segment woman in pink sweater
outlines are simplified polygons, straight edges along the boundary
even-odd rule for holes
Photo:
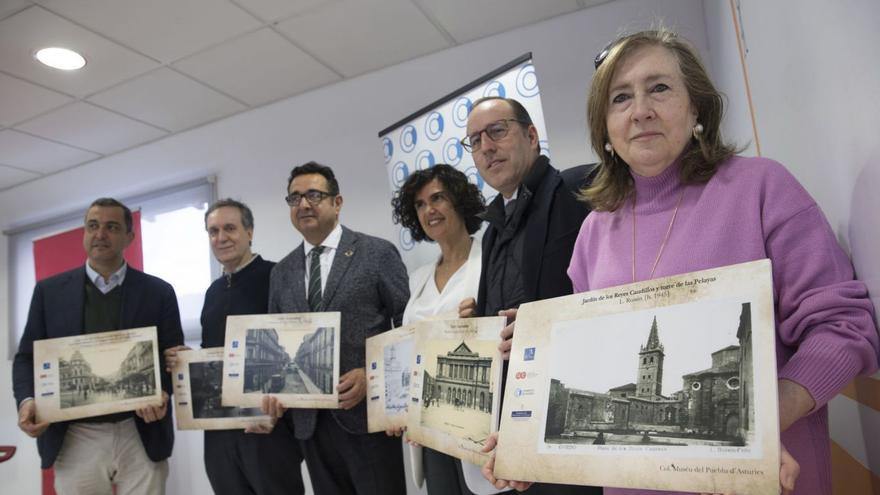
[[[783,451],[781,477],[785,494],[831,494],[829,438],[826,403],[857,375],[873,373],[878,365],[878,335],[872,317],[874,311],[864,284],[854,279],[852,267],[818,205],[783,166],[769,159],[739,157],[719,136],[723,102],[692,47],[669,31],[647,31],[621,38],[597,57],[588,104],[592,146],[601,159],[601,168],[595,182],[583,193],[595,209],[583,223],[568,272],[576,292],[580,292],[765,258],[772,260],[776,312],[779,401]],[[652,491],[605,488],[606,495],[661,493]]]

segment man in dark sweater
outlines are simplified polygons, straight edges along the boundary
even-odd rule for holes
[[[163,404],[139,409],[133,413],[123,413],[50,424],[35,422],[33,343],[37,340],[156,325],[159,350],[182,344],[183,339],[177,301],[173,288],[166,282],[129,267],[123,258],[123,251],[134,238],[131,210],[115,199],[101,198],[92,203],[86,214],[83,243],[88,259],[86,265],[41,281],[35,287],[27,322],[13,366],[13,384],[19,412],[18,425],[25,433],[36,438],[43,468],[55,465],[55,490],[60,494],[111,493],[113,485],[118,495],[163,494],[168,471],[167,460],[173,447],[173,428],[168,397],[171,390],[170,375],[162,372]],[[76,393],[89,394],[87,387]]]
[[[253,213],[244,203],[230,199],[222,199],[211,205],[205,215],[205,224],[213,254],[223,266],[223,275],[213,282],[206,293],[201,318],[203,348],[224,346],[227,315],[267,314],[270,273],[275,264],[252,253],[251,248],[254,230]],[[221,430],[205,431],[204,446],[204,459],[206,471],[213,490],[218,495],[252,494],[257,495],[285,494],[300,495],[304,493],[301,469],[302,454],[287,421],[277,423],[271,432],[247,432],[240,430]],[[165,352],[170,367],[176,360],[176,351],[182,348],[175,348]]]
[[[501,315],[508,318],[508,325],[502,333],[503,342],[499,347],[505,359],[509,357],[510,345],[518,306],[525,303],[570,294],[573,288],[566,272],[580,226],[589,212],[589,208],[575,197],[578,190],[588,184],[591,167],[577,166],[561,172],[551,165],[549,158],[540,154],[538,133],[526,109],[516,99],[487,97],[474,102],[467,123],[467,136],[462,143],[471,153],[475,164],[484,180],[499,192],[482,216],[489,224],[482,238],[483,260],[477,299],[464,300],[459,308],[461,317]],[[527,493],[562,495],[595,495],[601,493],[601,488],[536,483]],[[511,486],[520,489],[529,485],[494,479],[489,469],[483,471],[497,487]],[[495,445],[492,438],[488,445]]]

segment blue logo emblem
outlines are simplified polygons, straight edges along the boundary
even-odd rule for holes
[[[495,97],[506,98],[506,90],[504,86],[501,82],[497,80],[493,80],[485,87],[483,93],[483,97]]]
[[[422,150],[416,157],[415,162],[415,166],[416,170],[424,170],[433,167],[435,163],[435,159],[433,153],[429,150]]]
[[[182,380],[184,379],[184,375],[182,373],[178,373],[178,380]]]
[[[46,370],[50,369],[51,365],[49,362],[44,362],[42,366],[44,370]]]
[[[412,238],[411,232],[405,226],[400,228],[399,242],[402,249],[406,251],[409,251],[413,249],[415,245],[415,243]]]
[[[239,341],[235,340],[233,340],[232,343],[232,348],[235,349],[239,347]]]
[[[376,370],[377,368],[377,364],[376,362],[372,362],[371,364],[371,368],[372,370]]]
[[[478,169],[472,166],[465,170],[464,172],[469,181],[477,186],[480,190],[482,192],[485,186],[485,182],[479,173]]]
[[[421,356],[422,355],[417,355],[417,359],[416,360],[417,364],[420,364]]]
[[[521,388],[517,388],[514,393],[515,397],[521,397],[523,394],[523,392]]]
[[[468,114],[470,113],[472,107],[472,103],[470,99],[466,97],[459,97],[454,103],[452,109],[452,116],[453,122],[457,127],[462,128],[466,127]]]
[[[442,116],[439,112],[433,111],[426,119],[424,132],[428,139],[435,141],[441,137],[444,129],[444,120]]]
[[[517,410],[511,412],[511,417],[516,418],[526,418],[531,417],[533,411],[529,410],[523,410],[515,411]]]
[[[516,90],[519,95],[527,98],[536,96],[539,92],[536,74],[533,64],[527,64],[520,69],[516,79]]]
[[[395,189],[399,189],[407,179],[409,174],[409,169],[405,162],[399,160],[393,167],[391,173],[391,179],[393,186],[394,184]]]
[[[443,146],[443,157],[446,163],[453,166],[457,165],[461,160],[463,156],[463,148],[458,138],[453,137],[447,140]]]
[[[388,137],[384,137],[383,140],[384,162],[389,163],[393,155],[394,149],[392,140]]]
[[[535,347],[529,347],[524,350],[524,361],[529,361],[534,360],[535,356]]]
[[[410,125],[405,126],[401,133],[400,138],[400,144],[401,150],[407,153],[411,152],[414,149],[417,142],[417,131],[413,125],[409,124]]]

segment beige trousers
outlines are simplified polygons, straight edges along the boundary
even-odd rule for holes
[[[117,489],[117,495],[164,495],[168,469],[168,461],[154,462],[147,456],[133,419],[128,419],[117,423],[73,423],[67,430],[62,447],[55,462],[55,489],[58,495],[112,495],[114,484]]]

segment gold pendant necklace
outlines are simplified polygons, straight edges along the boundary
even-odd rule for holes
[[[679,196],[666,232],[663,239],[650,273],[648,280],[653,278],[656,268],[660,260],[670,235],[681,203],[683,198],[684,189],[683,187]],[[636,195],[634,191],[631,214],[632,218],[632,231],[633,235],[632,244],[632,283],[636,282],[636,215],[635,211],[636,201]]]

